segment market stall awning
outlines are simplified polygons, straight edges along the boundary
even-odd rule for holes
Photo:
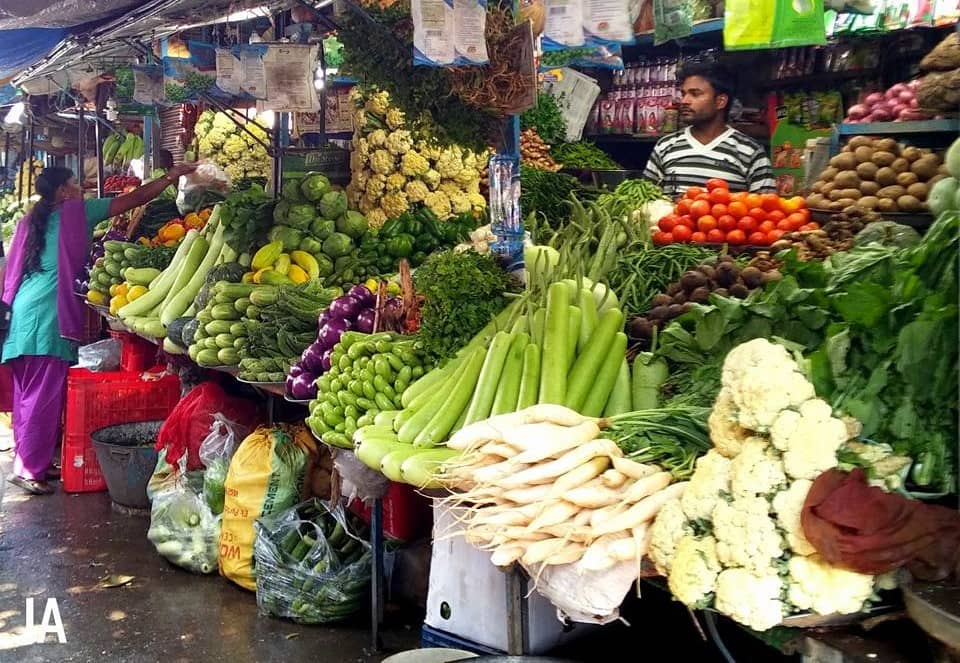
[[[111,17],[126,9],[142,3],[129,0],[0,0],[0,30],[28,28],[66,28],[97,21]]]
[[[14,76],[27,67],[42,59],[60,43],[68,32],[62,28],[25,28],[13,30],[0,30],[0,84],[5,84]]]

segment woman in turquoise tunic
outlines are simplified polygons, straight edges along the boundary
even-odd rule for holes
[[[74,279],[83,269],[94,226],[103,220],[148,203],[182,175],[194,171],[195,165],[185,164],[171,169],[166,176],[117,198],[85,200],[71,170],[63,168],[47,168],[37,177],[36,188],[42,198],[17,225],[6,268],[2,299],[11,309],[10,327],[2,349],[2,361],[11,365],[14,385],[13,427],[15,456],[12,483],[33,494],[49,494],[54,491],[47,481],[53,453],[59,438],[68,367],[77,360],[77,343],[82,327],[83,305],[72,292]]]

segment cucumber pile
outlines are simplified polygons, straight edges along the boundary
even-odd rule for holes
[[[254,550],[257,572],[257,600],[260,611],[270,616],[289,618],[300,623],[311,624],[337,621],[352,616],[365,605],[365,598],[371,575],[371,555],[364,524],[338,506],[332,511],[324,502],[312,499],[274,517],[264,518],[256,522],[257,535]]]
[[[126,280],[125,273],[128,268],[145,268],[164,269],[169,263],[173,256],[173,251],[169,249],[160,250],[139,244],[116,240],[108,240],[103,243],[104,255],[96,261],[89,275],[89,291],[98,292],[108,299],[111,286],[122,283]]]

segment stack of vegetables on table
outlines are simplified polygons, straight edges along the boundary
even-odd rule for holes
[[[165,246],[169,247],[176,246],[185,236],[189,230],[201,230],[209,219],[212,213],[212,208],[205,208],[199,211],[186,213],[182,218],[172,218],[158,228],[153,239],[141,238],[140,243],[152,246]]]
[[[480,192],[480,180],[487,167],[487,156],[455,145],[441,146],[431,138],[435,127],[422,121],[415,127],[410,125],[404,113],[390,104],[388,92],[380,91],[366,97],[356,115],[351,159],[351,180],[347,188],[350,205],[365,214],[372,227],[379,228],[389,219],[398,217],[416,203],[421,203],[443,221],[452,216],[486,208],[486,199]]]
[[[140,186],[141,182],[140,178],[134,176],[116,175],[112,175],[104,180],[103,189],[105,193],[117,193],[127,191]]]
[[[112,132],[104,141],[102,147],[102,158],[105,166],[111,166],[119,171],[126,172],[129,168],[132,160],[143,157],[144,151],[144,140],[133,132]]]
[[[103,244],[104,255],[95,262],[88,276],[86,297],[89,303],[100,306],[109,305],[112,315],[116,315],[121,307],[146,292],[146,288],[152,281],[170,262],[174,254],[173,249],[166,247],[149,247],[121,240],[105,240]],[[124,286],[121,293],[119,286]]]

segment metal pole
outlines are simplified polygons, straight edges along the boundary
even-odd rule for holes
[[[77,150],[78,172],[77,174],[81,184],[81,190],[84,186],[85,181],[84,156],[85,130],[85,112],[82,103],[78,107],[77,113],[78,117],[78,145]]]
[[[380,630],[383,617],[384,587],[384,548],[383,525],[383,498],[375,498],[373,507],[370,532],[373,561],[372,578],[371,632],[372,646],[376,653],[382,650],[382,640]]]
[[[28,179],[27,190],[28,192],[33,189],[33,171],[32,164],[34,152],[35,127],[33,117],[31,115],[29,132],[30,131],[28,154],[30,166],[27,175]]]
[[[24,157],[26,153],[26,127],[22,127],[21,134],[21,141],[19,154],[21,165],[18,171],[17,178],[17,197],[18,203],[22,202],[23,184],[23,178],[24,174],[23,169]]]
[[[97,93],[95,96],[96,100],[95,105],[95,116],[97,120],[95,124],[95,137],[97,165],[97,197],[101,199],[104,195],[103,187],[105,178],[105,172],[103,160],[103,141],[101,129],[100,114],[102,110],[102,98],[99,92],[99,84]]]
[[[524,611],[525,582],[521,571],[514,565],[505,573],[506,593],[507,639],[507,654],[511,656],[521,656],[527,653],[527,626]]]
[[[5,132],[3,165],[3,189],[7,188],[9,181],[10,134]]]

